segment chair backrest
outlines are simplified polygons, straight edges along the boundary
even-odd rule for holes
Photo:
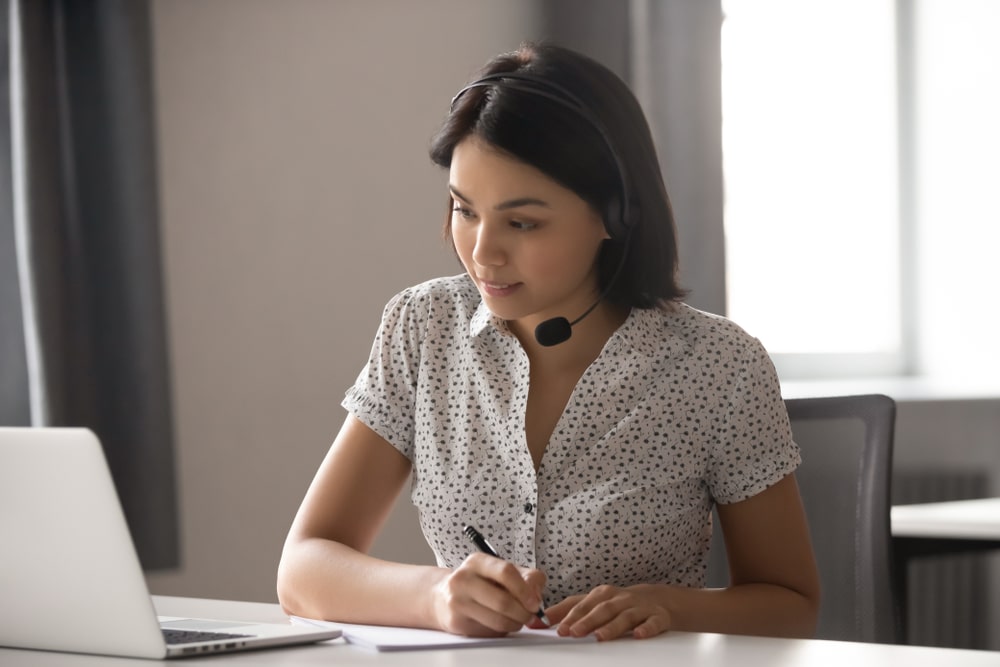
[[[890,397],[879,395],[786,399],[794,439],[801,449],[802,463],[796,475],[810,529],[822,586],[822,596],[816,638],[886,643],[898,643],[901,635],[891,562],[890,489],[896,405]],[[709,586],[721,586],[729,582],[722,532],[715,529],[709,565]]]

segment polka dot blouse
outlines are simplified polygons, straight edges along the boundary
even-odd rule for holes
[[[773,367],[761,343],[728,320],[681,305],[670,312],[634,309],[582,376],[556,426],[536,474],[526,441],[524,420],[529,386],[529,361],[514,334],[484,306],[472,281],[465,275],[432,280],[401,292],[386,306],[369,360],[342,405],[410,459],[413,471],[411,493],[426,538],[440,566],[457,567],[472,550],[461,530],[466,523],[478,528],[505,559],[546,572],[548,604],[603,584],[667,583],[703,587],[714,502],[732,503],[755,495],[794,470],[800,462]]]

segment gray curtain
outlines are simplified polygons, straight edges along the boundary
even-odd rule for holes
[[[8,25],[9,11],[5,1],[0,8],[0,218],[3,222],[0,226],[0,425],[21,425],[30,423],[30,411],[28,394],[24,389],[27,385],[27,371],[24,340],[13,222],[12,172],[10,159],[11,151],[11,129]]]
[[[692,291],[686,301],[697,308],[724,315],[726,307],[723,215],[724,197],[722,165],[721,72],[722,0],[544,0],[542,4],[543,37],[594,57],[624,78],[639,97],[652,129],[678,226],[681,284]]]
[[[0,408],[5,424],[83,426],[93,429],[102,441],[143,566],[148,569],[175,567],[179,558],[172,424],[158,222],[152,98],[150,12],[147,0],[10,0],[4,3],[5,42],[19,29],[20,54],[12,58],[20,74],[4,84],[3,118],[9,130],[11,117],[21,118],[23,161],[4,144],[0,155],[3,283],[0,293],[0,348],[4,353]],[[11,83],[20,93],[11,112]]]

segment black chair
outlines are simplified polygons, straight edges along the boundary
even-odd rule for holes
[[[794,439],[800,448],[803,461],[796,475],[810,529],[822,586],[817,638],[884,643],[901,643],[901,626],[891,562],[890,488],[896,405],[890,397],[880,395],[786,399]],[[729,580],[722,531],[715,529],[709,563],[708,586],[725,586]]]

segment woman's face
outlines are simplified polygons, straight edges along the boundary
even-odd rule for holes
[[[599,292],[596,261],[602,241],[608,237],[600,217],[584,200],[531,166],[499,152],[474,135],[458,143],[453,153],[450,170],[450,188],[453,204],[451,235],[460,260],[478,288],[487,307],[496,315],[508,321],[514,333],[528,335],[541,320],[560,316],[572,319],[580,315],[594,302]]]

